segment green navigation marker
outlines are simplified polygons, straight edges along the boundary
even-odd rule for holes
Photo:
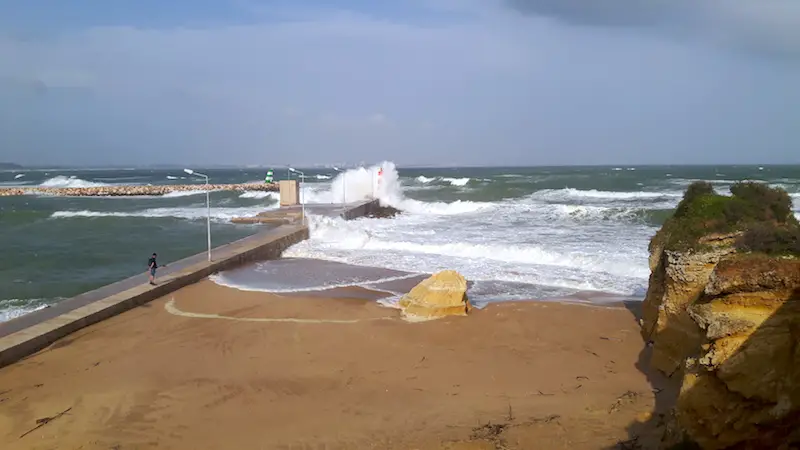
[[[266,183],[272,183],[273,181],[273,172],[272,170],[268,170],[264,181]]]

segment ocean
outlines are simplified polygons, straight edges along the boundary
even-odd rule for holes
[[[311,238],[288,249],[284,261],[263,263],[213,277],[215,282],[243,289],[283,292],[318,290],[354,285],[379,288],[397,295],[396,283],[447,268],[458,270],[471,281],[470,296],[476,302],[553,298],[588,291],[629,298],[643,298],[649,277],[647,243],[679,201],[684,190],[693,180],[708,180],[723,194],[735,180],[758,180],[787,190],[794,198],[796,215],[800,216],[800,166],[517,167],[501,168],[396,168],[391,161],[339,174],[329,169],[307,169],[303,196],[308,203],[340,203],[374,196],[404,212],[393,219],[360,219],[352,221],[310,216]],[[201,181],[178,170],[113,169],[99,170],[47,170],[0,171],[0,187],[19,186],[79,187],[112,184],[198,184],[198,190],[160,197],[63,197],[36,195],[0,198],[0,316],[1,322],[69,297],[145,271],[149,254],[156,251],[162,264],[206,250],[205,199]],[[212,240],[215,247],[262,230],[259,225],[230,224],[229,218],[250,216],[277,206],[277,194],[261,192],[212,192]],[[197,169],[209,175],[212,183],[241,183],[263,181],[265,169]],[[277,168],[274,179],[285,179],[289,173]]]

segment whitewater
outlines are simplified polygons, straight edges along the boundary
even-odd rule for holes
[[[325,261],[341,264],[326,267],[327,280],[306,272],[303,281],[269,263],[253,267],[254,275],[222,274],[214,278],[218,283],[242,289],[276,292],[295,292],[358,286],[400,294],[380,287],[395,278],[421,276],[447,269],[457,270],[472,282],[469,294],[479,302],[551,298],[589,291],[604,299],[643,299],[648,283],[648,242],[680,200],[686,186],[693,180],[673,177],[670,173],[663,174],[665,182],[644,189],[646,180],[634,183],[640,190],[617,191],[566,187],[534,189],[517,196],[507,184],[520,182],[528,185],[551,180],[550,174],[540,176],[501,174],[493,178],[435,176],[401,177],[392,161],[366,168],[360,168],[337,175],[328,185],[307,185],[301,191],[305,202],[312,203],[349,203],[373,199],[403,212],[393,219],[361,219],[350,221],[331,217],[309,216],[310,239],[293,246],[284,253],[284,257]],[[506,193],[489,201],[456,200],[448,201],[426,201],[408,197],[407,192],[423,197],[426,191],[438,193],[434,197],[468,197],[471,193],[491,191],[493,183],[504,180]],[[713,179],[723,194],[735,180]],[[788,180],[792,198],[798,199],[796,180]],[[391,272],[366,272],[378,267]]]
[[[393,163],[385,162],[376,166],[348,171],[335,177],[327,189],[317,186],[302,190],[307,202],[331,203],[352,202],[377,198],[384,205],[399,209],[403,213],[392,219],[361,219],[348,221],[338,218],[310,216],[310,239],[288,249],[283,256],[332,261],[356,266],[373,267],[413,274],[426,274],[447,269],[457,270],[473,282],[472,290],[487,293],[484,300],[497,301],[570,294],[580,291],[596,291],[624,296],[642,296],[649,273],[647,265],[647,242],[657,229],[635,215],[643,206],[655,209],[674,207],[681,195],[680,191],[668,192],[606,192],[597,190],[557,189],[541,190],[528,195],[487,202],[455,200],[450,202],[417,200],[407,197],[404,191],[444,184],[459,188],[475,183],[489,183],[483,179],[440,177],[417,177],[410,181],[401,179]]]
[[[800,166],[677,166],[401,168],[386,162],[341,173],[331,168],[306,168],[301,196],[306,203],[350,203],[374,198],[403,211],[396,218],[344,220],[310,216],[310,239],[288,249],[285,260],[257,264],[240,273],[221,273],[214,280],[233,287],[284,293],[315,290],[332,294],[337,287],[360,286],[394,295],[408,291],[420,278],[442,269],[456,269],[471,280],[470,297],[477,302],[556,298],[586,290],[596,293],[579,297],[596,299],[601,291],[617,298],[643,298],[648,281],[647,246],[651,237],[671,214],[687,186],[696,179],[711,182],[720,193],[726,193],[733,182],[750,179],[786,189],[794,201],[795,214],[800,218]],[[6,253],[5,264],[0,263],[0,322],[16,316],[139,273],[148,253],[156,250],[165,262],[174,261],[206,250],[206,197],[202,179],[186,178],[181,168],[166,169],[50,169],[0,172],[0,187],[21,186],[82,187],[124,184],[197,184],[195,189],[165,196],[113,197],[75,197],[47,195],[0,197],[0,246]],[[279,206],[277,193],[211,191],[212,245],[222,245],[263,230],[262,226],[230,223],[232,218],[253,216]],[[218,184],[235,184],[264,179],[265,169],[198,169]],[[291,175],[283,170],[274,170],[278,180]]]

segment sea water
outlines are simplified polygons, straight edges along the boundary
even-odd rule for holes
[[[284,256],[298,260],[342,263],[303,273],[267,262],[216,276],[216,281],[245,289],[289,292],[356,284],[397,293],[418,276],[445,269],[456,269],[471,280],[470,294],[480,301],[549,298],[588,290],[641,298],[648,284],[647,243],[671,212],[685,189],[693,180],[708,180],[723,194],[737,180],[754,180],[785,188],[794,198],[796,215],[800,208],[800,166],[719,166],[475,168],[397,168],[390,161],[340,174],[330,169],[309,169],[302,195],[306,202],[336,203],[377,197],[404,212],[393,219],[360,219],[352,221],[319,217],[310,217],[311,238],[290,248]],[[163,263],[204,251],[206,210],[202,181],[190,178],[179,169],[142,170],[138,169],[79,170],[48,170],[0,172],[0,186],[100,186],[108,184],[198,184],[197,190],[158,197],[81,198],[32,195],[0,199],[0,321],[144,271],[148,255],[156,250]],[[278,205],[275,193],[251,192],[212,192],[212,242],[217,246],[259,231],[259,226],[230,224],[229,218],[251,216]],[[207,169],[213,183],[241,183],[262,180],[265,170],[249,169]],[[279,169],[274,171],[276,180],[289,175]]]

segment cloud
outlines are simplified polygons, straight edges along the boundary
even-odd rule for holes
[[[374,113],[366,116],[362,116],[352,117],[328,114],[319,118],[319,125],[323,130],[332,131],[365,131],[371,129],[383,128],[392,126],[393,122],[383,114],[379,113]]]
[[[578,24],[610,26],[641,26],[654,25],[669,19],[670,14],[681,8],[675,6],[680,0],[658,0],[648,1],[626,0],[602,0],[598,1],[582,0],[506,0],[509,6],[523,13],[553,17]]]
[[[765,55],[800,59],[800,2],[793,0],[649,0],[504,0],[509,7],[524,14],[548,17],[577,25],[607,27],[624,27],[655,30],[683,37],[692,36],[701,38],[713,43]]]
[[[657,26],[641,12],[615,25],[569,9],[549,12],[560,20],[539,18],[540,10],[524,6],[524,16],[486,1],[416,0],[405,5],[427,5],[400,18],[378,12],[281,10],[282,18],[192,27],[92,26],[22,40],[0,35],[0,60],[15,63],[0,65],[0,146],[6,159],[35,163],[139,163],[164,162],[253,164],[265,161],[310,164],[327,161],[391,160],[412,165],[454,160],[465,164],[682,163],[796,160],[800,93],[794,88],[800,75],[796,67],[736,56],[684,40],[663,39],[658,33],[638,33],[638,29]]]

